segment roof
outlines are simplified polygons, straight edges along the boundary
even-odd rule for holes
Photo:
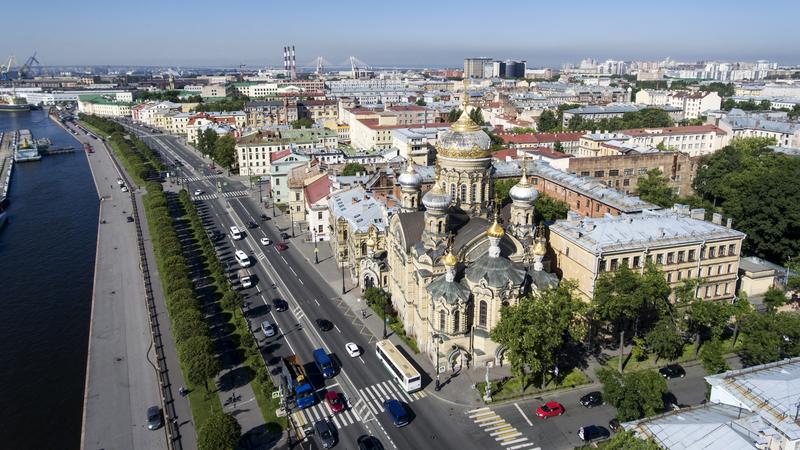
[[[375,226],[378,231],[383,231],[386,225],[384,221],[384,213],[385,205],[377,200],[360,187],[354,187],[354,188],[336,193],[329,196],[328,204],[332,214],[337,219],[344,218],[350,225],[353,231],[362,232],[367,232],[370,226]]]
[[[675,210],[656,211],[646,210],[638,214],[628,214],[598,218],[583,218],[579,220],[568,219],[556,221],[549,229],[560,236],[593,254],[641,248],[656,248],[660,246],[672,245],[676,242],[712,242],[727,239],[744,239],[745,234],[739,231],[698,219],[694,219]]]
[[[321,176],[320,178],[314,181],[305,187],[305,196],[309,204],[312,205],[324,198],[330,193],[330,179],[326,176]]]
[[[623,130],[618,132],[634,137],[650,135],[685,135],[694,134],[715,133],[718,135],[723,135],[727,134],[725,131],[711,124],[705,124],[707,125],[691,126],[668,127],[658,128],[643,128]]]
[[[420,241],[424,227],[424,212],[419,211],[408,213],[401,213],[396,215],[400,223],[400,226],[403,232],[403,236],[405,237],[407,245],[406,252],[414,244]]]
[[[486,280],[487,285],[494,288],[505,287],[509,285],[519,286],[525,281],[526,269],[520,264],[514,263],[505,257],[499,256],[494,258],[487,253],[479,258],[470,266],[466,269],[465,274],[466,278],[471,282],[477,284],[482,280]]]
[[[569,158],[573,156],[559,151],[553,150],[548,147],[536,147],[534,148],[521,150],[525,153],[530,156],[539,156],[552,159],[558,159]]]
[[[669,105],[644,105],[629,103],[613,103],[605,106],[597,105],[589,105],[564,111],[564,114],[622,114],[628,112],[637,112],[641,110],[650,108],[661,109],[670,112],[682,111],[683,109]]]
[[[539,133],[509,134],[498,135],[506,144],[525,144],[530,143],[534,144],[555,142],[578,141],[585,132],[574,132],[570,133]]]
[[[443,298],[449,304],[455,304],[459,302],[467,302],[471,294],[471,290],[460,281],[447,282],[445,275],[440,275],[427,286],[427,289],[430,294],[433,301],[435,301],[439,298]]]
[[[281,150],[270,154],[270,161],[273,162],[291,154],[291,150],[289,149],[284,149],[286,150]]]

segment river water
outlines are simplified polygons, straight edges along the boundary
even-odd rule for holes
[[[73,146],[80,150],[70,154],[46,156],[39,161],[15,165],[9,196],[8,221],[0,233],[0,447],[10,449],[79,449],[95,253],[99,201],[86,158],[73,136],[47,117],[43,110],[27,113],[0,113],[0,132],[28,127],[36,138],[49,137],[55,147]]]

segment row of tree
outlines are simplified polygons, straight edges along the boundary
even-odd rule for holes
[[[197,140],[195,146],[202,154],[208,155],[220,166],[230,171],[236,162],[236,141],[234,137],[229,135],[219,136],[212,128],[207,128],[198,134]]]
[[[125,133],[124,127],[120,124],[116,122],[106,118],[94,115],[90,115],[82,113],[79,113],[79,120],[86,123],[99,130],[103,131],[106,135],[110,135],[115,132]]]
[[[238,111],[244,110],[245,105],[249,100],[248,96],[237,95],[232,97],[226,97],[215,101],[199,104],[195,107],[195,111],[200,112]]]
[[[199,95],[195,95],[182,97],[179,95],[181,91],[175,90],[164,90],[162,91],[143,91],[138,94],[138,99],[144,101],[152,100],[159,101],[168,101],[176,103],[202,103],[204,99]]]

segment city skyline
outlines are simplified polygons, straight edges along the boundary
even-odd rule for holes
[[[25,19],[5,24],[2,60],[14,53],[19,59],[36,51],[43,65],[237,66],[241,63],[251,67],[281,67],[282,45],[296,45],[298,66],[311,66],[318,55],[336,66],[344,66],[351,54],[373,66],[460,67],[464,57],[487,56],[499,59],[526,59],[530,67],[559,67],[565,63],[578,63],[582,58],[634,60],[661,60],[667,57],[681,61],[713,60],[734,61],[772,60],[782,64],[797,64],[800,58],[790,46],[792,30],[785,27],[753,27],[746,3],[716,1],[699,4],[684,2],[666,9],[619,0],[601,5],[583,1],[566,11],[560,5],[516,3],[487,13],[485,3],[467,1],[430,4],[411,0],[396,8],[377,11],[372,4],[357,1],[317,6],[313,13],[301,17],[292,5],[262,5],[249,1],[238,2],[228,15],[215,14],[218,5],[205,1],[165,5],[145,0],[134,9],[89,0],[79,5],[47,2],[47,14],[36,18],[38,28],[64,29],[64,39],[54,40],[45,33],[31,33]],[[787,1],[772,1],[759,11],[764,23],[777,23],[800,12],[800,5]],[[42,7],[18,3],[3,7],[10,17],[24,17],[41,13]],[[64,27],[69,23],[84,23],[80,28]]]

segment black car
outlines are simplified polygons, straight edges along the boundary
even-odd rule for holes
[[[588,442],[600,439],[608,438],[610,436],[610,432],[605,428],[600,426],[594,425],[582,427],[578,430],[578,437],[585,442]]]
[[[156,430],[162,427],[163,424],[161,408],[157,406],[152,406],[147,409],[147,426],[149,430]]]
[[[595,406],[598,406],[603,404],[602,396],[601,392],[597,391],[593,391],[581,397],[579,401],[584,407],[591,408]]]
[[[366,435],[362,435],[357,439],[358,449],[361,450],[383,450],[384,448],[378,439],[373,436]]]
[[[683,378],[686,374],[684,369],[680,365],[676,364],[672,364],[659,369],[659,373],[666,379],[679,378]]]
[[[265,214],[261,214],[260,217],[262,221],[270,220],[269,219],[269,217]]]
[[[127,215],[126,220],[128,223],[134,222],[134,220],[132,216],[128,216]]]
[[[252,229],[258,227],[258,224],[255,222],[251,220],[249,221],[248,222],[248,227]]]
[[[291,237],[288,233],[284,232],[283,231],[280,235],[282,240],[284,240],[285,241],[290,239]]]
[[[316,321],[315,322],[319,329],[324,332],[329,331],[333,328],[333,324],[329,321],[325,319],[316,319]]]
[[[288,303],[285,301],[281,299],[276,298],[274,299],[273,300],[273,307],[274,307],[276,311],[281,312],[286,311],[288,308]]]
[[[331,424],[326,420],[323,419],[316,422],[314,426],[315,430],[321,441],[324,448],[328,449],[333,447],[337,443],[337,439],[335,430]]]

